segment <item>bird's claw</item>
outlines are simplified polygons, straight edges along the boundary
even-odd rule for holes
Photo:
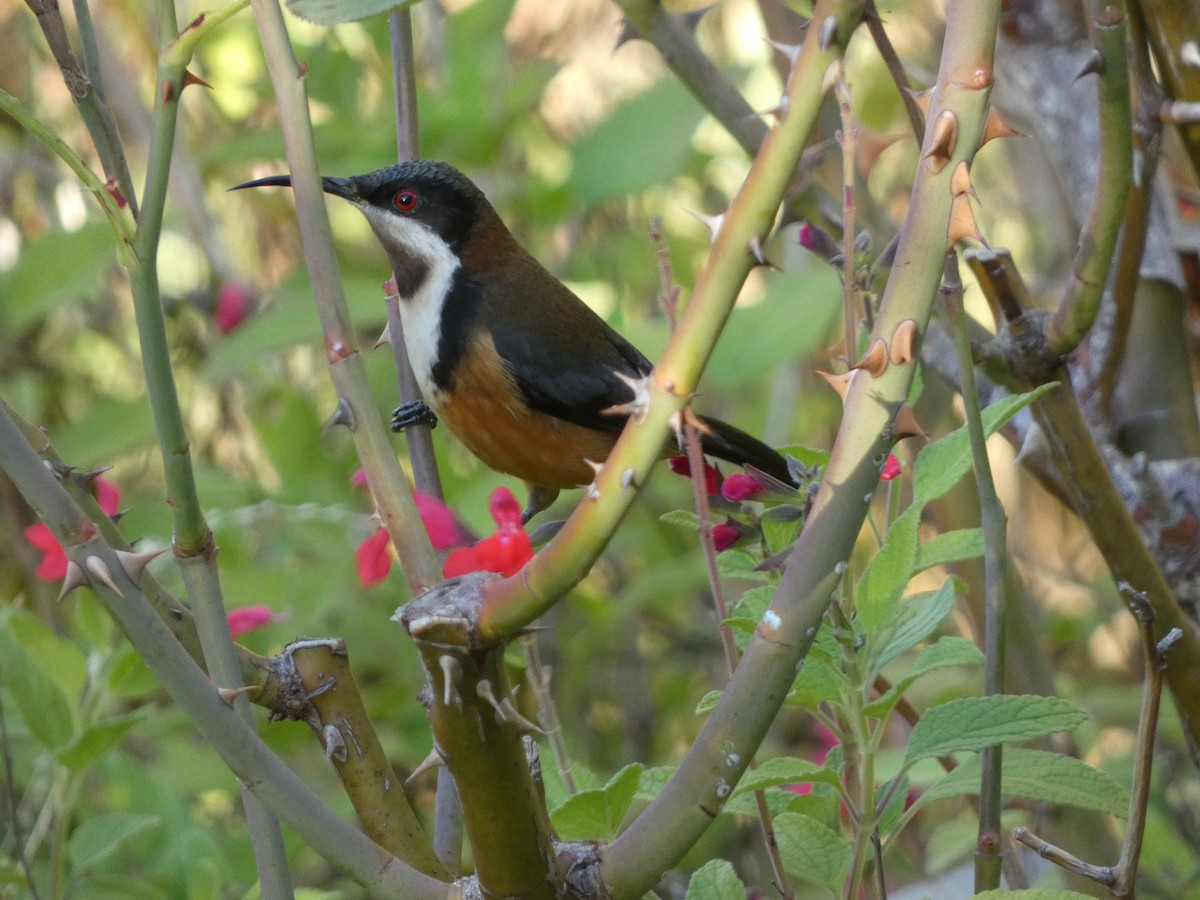
[[[426,425],[432,429],[438,424],[438,418],[428,404],[421,400],[405,401],[392,412],[391,428],[392,432],[402,432],[413,426]]]

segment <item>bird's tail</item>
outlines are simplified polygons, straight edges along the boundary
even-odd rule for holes
[[[701,447],[705,453],[738,465],[751,467],[768,475],[786,485],[795,485],[795,479],[790,470],[786,458],[756,438],[741,430],[718,419],[705,417],[701,418],[709,433],[702,433]]]

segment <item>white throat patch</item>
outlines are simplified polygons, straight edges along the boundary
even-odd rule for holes
[[[425,400],[436,410],[440,399],[433,377],[433,370],[438,360],[438,349],[441,333],[441,323],[446,297],[460,262],[447,243],[431,229],[423,223],[389,214],[369,205],[361,205],[361,209],[382,243],[401,249],[426,267],[425,276],[411,295],[401,294],[399,308],[409,360]]]

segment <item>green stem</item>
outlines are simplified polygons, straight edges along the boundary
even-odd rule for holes
[[[962,302],[962,283],[959,277],[957,257],[950,253],[946,261],[942,292],[955,338],[967,427],[979,500],[985,550],[984,559],[985,585],[984,641],[985,656],[984,693],[989,696],[1004,693],[1004,677],[1007,564],[1007,518],[997,494],[988,456],[975,379],[969,327]],[[999,888],[1004,843],[1000,835],[1002,746],[998,744],[982,749],[978,837],[976,851],[975,888],[977,892]]]

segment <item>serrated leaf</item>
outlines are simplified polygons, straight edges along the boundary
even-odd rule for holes
[[[934,566],[977,558],[984,553],[984,540],[982,528],[966,528],[943,533],[918,545],[914,573],[923,571]]]
[[[693,512],[685,510],[671,510],[659,516],[659,521],[665,524],[689,528],[694,531],[698,530],[698,516]]]
[[[875,634],[892,614],[914,570],[920,521],[920,507],[914,504],[893,521],[887,532],[883,545],[864,570],[855,590],[855,605],[859,619],[869,634]]]
[[[737,875],[731,863],[722,859],[713,859],[692,874],[685,896],[686,900],[745,900],[746,888]]]
[[[759,561],[755,556],[748,552],[739,548],[730,548],[719,553],[717,557],[718,572],[722,575],[762,581],[766,580],[770,577],[765,573],[756,571]]]
[[[971,466],[969,438],[964,425],[937,441],[926,446],[918,456],[913,482],[914,506],[921,507],[944,494],[957,483]],[[1047,392],[1057,387],[1057,381],[1040,386],[1029,392],[1005,397],[983,410],[981,414],[985,435],[990,435],[1011,417]]]
[[[551,813],[551,818],[560,837],[564,840],[609,840],[615,836],[630,807],[639,787],[643,766],[635,762],[623,768],[602,788],[582,791],[572,796]]]
[[[330,26],[364,19],[385,14],[414,4],[417,0],[287,0],[287,7],[296,16],[314,24]]]
[[[755,794],[749,793],[731,797],[723,806],[720,813],[741,816],[749,818],[757,818],[760,813]],[[795,796],[789,791],[779,788],[774,787],[765,789],[764,793],[769,811],[773,817],[787,810]]]
[[[97,864],[115,852],[120,845],[134,836],[159,824],[160,820],[157,816],[120,813],[107,813],[85,819],[72,831],[67,846],[67,853],[72,867],[76,872]]]
[[[843,688],[847,683],[846,677],[833,661],[834,655],[838,652],[836,642],[827,631],[822,630],[803,661],[800,671],[794,680],[792,689],[785,702],[789,705],[815,710],[822,702],[829,701],[840,702]]]
[[[957,579],[951,577],[946,579],[937,591],[913,595],[902,600],[896,606],[890,619],[883,628],[879,630],[877,639],[870,649],[870,671],[877,672],[890,662],[928,637],[952,611],[958,585]]]
[[[1078,759],[1047,751],[1022,748],[1005,748],[1002,755],[1002,792],[1005,797],[1020,797],[1106,813],[1119,817],[1125,814],[1129,800],[1127,790],[1110,776]],[[979,755],[965,760],[951,772],[927,789],[918,800],[922,804],[949,797],[978,794],[980,785],[981,763]]]
[[[774,824],[780,855],[787,871],[802,879],[828,888],[839,896],[849,870],[853,851],[848,841],[812,817],[786,811],[776,818]]]
[[[836,787],[841,783],[838,775],[820,765],[794,757],[776,757],[766,761],[755,769],[746,771],[734,792],[734,797],[770,787],[804,783],[824,783]]]
[[[927,712],[913,729],[905,759],[905,767],[920,759],[965,750],[975,751],[996,743],[1025,741],[1056,732],[1073,730],[1086,720],[1086,713],[1061,698],[1029,695],[997,695],[988,697],[959,698],[934,707]]]
[[[698,702],[694,713],[699,716],[709,715],[720,700],[723,692],[719,690],[709,690]]]
[[[973,642],[961,637],[948,635],[940,638],[933,644],[924,648],[905,677],[905,681],[909,683],[926,674],[939,668],[982,665],[985,658],[983,654]]]

